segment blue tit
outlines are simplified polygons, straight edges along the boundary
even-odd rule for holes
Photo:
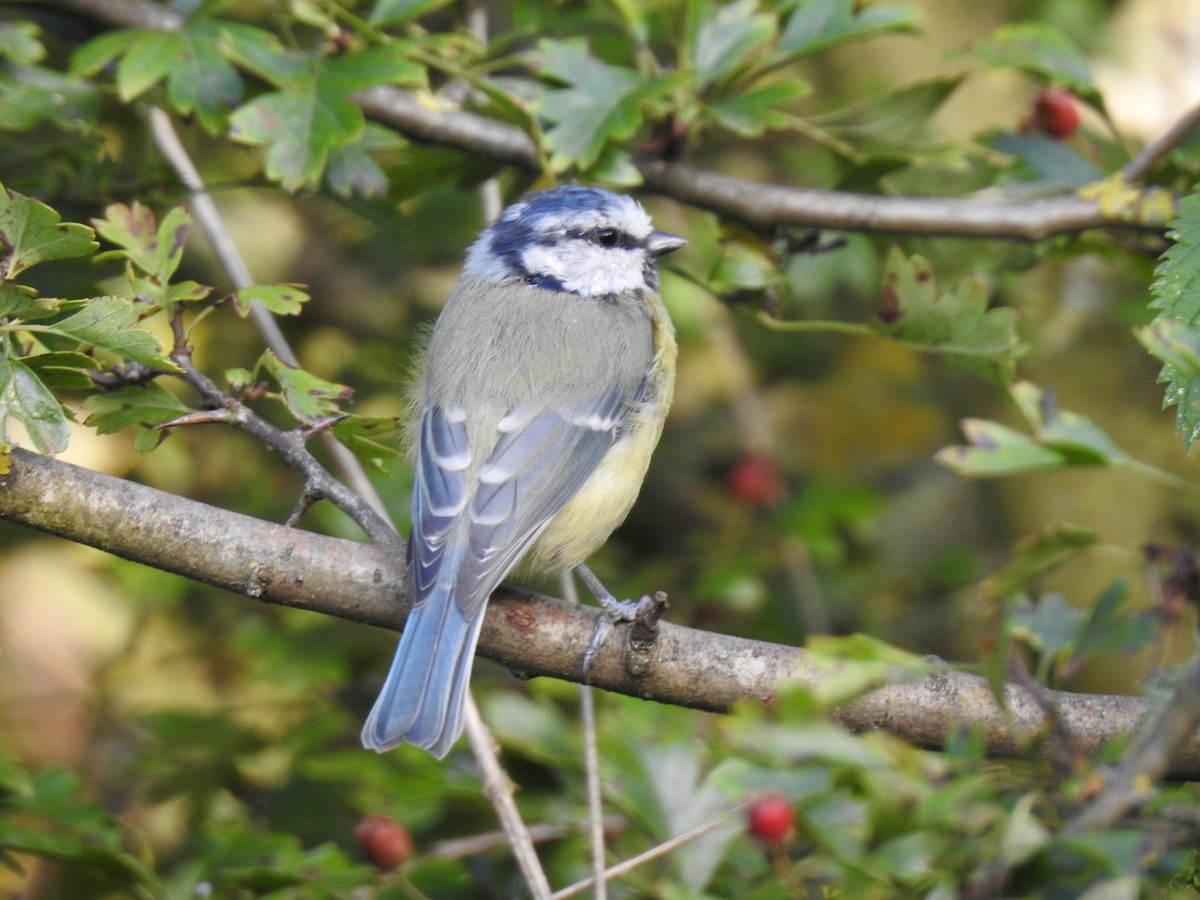
[[[581,565],[626,517],[640,489],[673,395],[676,348],[673,327],[658,292],[657,258],[686,244],[685,239],[654,229],[650,217],[634,199],[596,188],[562,186],[527,195],[507,209],[470,247],[462,273],[433,329],[415,399],[416,424],[410,560],[415,598],[392,667],[361,734],[364,746],[380,752],[408,742],[443,758],[462,731],[465,699],[476,645],[489,594],[515,568],[558,574]]]

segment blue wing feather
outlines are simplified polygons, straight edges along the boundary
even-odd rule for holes
[[[618,438],[636,400],[615,388],[593,396],[571,410],[514,409],[500,421],[495,441],[472,483],[467,482],[471,459],[463,416],[451,416],[438,406],[425,409],[419,441],[411,549],[415,600],[392,666],[362,733],[363,745],[381,751],[405,742],[426,748],[438,757],[444,756],[461,731],[465,696],[487,597],[585,481]]]

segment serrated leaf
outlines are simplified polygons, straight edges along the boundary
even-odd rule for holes
[[[1158,264],[1151,290],[1153,297],[1150,306],[1161,313],[1156,322],[1166,318],[1177,320],[1188,328],[1200,328],[1200,193],[1194,191],[1179,202],[1177,216],[1171,224],[1169,235],[1173,242]],[[1176,430],[1183,436],[1185,447],[1190,450],[1200,431],[1200,378],[1189,376],[1168,363],[1162,371],[1158,380],[1168,382],[1163,405],[1177,405]]]
[[[197,18],[191,21],[180,33],[179,54],[167,75],[167,95],[175,109],[185,115],[196,114],[202,124],[213,134],[223,130],[228,112],[242,100],[244,86],[238,71],[222,52],[223,25]]]
[[[74,223],[63,223],[58,213],[47,205],[7,189],[0,185],[0,280],[10,280],[33,265],[55,259],[74,258],[90,255],[97,247],[92,230],[86,226]]]
[[[162,285],[166,285],[178,267],[191,225],[191,219],[184,207],[175,207],[164,216],[161,225],[157,221],[153,211],[136,200],[131,206],[113,204],[105,209],[105,219],[93,219],[93,225],[102,237],[122,248],[121,255],[125,256],[139,269]]]
[[[301,311],[302,305],[311,298],[299,285],[285,284],[275,285],[252,285],[239,289],[232,294],[236,309],[243,318],[248,314],[253,303],[260,303],[271,312],[278,315],[296,315]]]
[[[583,39],[566,41],[541,40],[535,61],[541,73],[569,86],[546,91],[536,102],[537,111],[552,124],[545,134],[547,145],[551,152],[551,165],[558,172],[573,166],[586,169],[596,162],[607,142],[629,139],[642,122],[641,102],[662,89],[662,83],[649,80],[631,69],[607,64],[591,56]]]
[[[67,418],[61,406],[50,391],[32,370],[19,362],[0,356],[0,446],[7,443],[7,420],[11,417],[22,423],[39,453],[53,455],[66,449],[70,435]]]
[[[877,3],[863,5],[853,0],[800,0],[789,5],[794,9],[788,20],[778,44],[779,50],[789,55],[798,56],[809,55],[844,41],[882,32],[914,30],[919,24],[919,13],[915,7],[904,3]]]
[[[302,369],[287,365],[269,351],[261,358],[261,364],[269,371],[281,388],[284,402],[290,412],[300,421],[310,424],[341,412],[340,404],[353,396],[353,388],[322,379]]]
[[[919,255],[909,259],[895,247],[889,254],[884,279],[881,308],[886,310],[887,321],[878,321],[873,326],[879,333],[926,351],[943,354],[989,379],[1002,382],[1012,380],[1016,360],[1026,350],[1017,333],[1015,311],[1008,309],[989,309],[986,289],[977,280],[968,279],[941,295],[929,263]]]
[[[91,300],[82,310],[52,325],[39,327],[74,339],[84,345],[102,348],[136,362],[167,369],[175,369],[174,365],[162,356],[162,349],[157,339],[147,331],[137,327],[138,309],[132,302],[116,297],[102,297]]]
[[[140,452],[147,452],[159,444],[168,433],[155,428],[191,411],[189,408],[157,381],[141,385],[130,385],[89,397],[86,404],[90,412],[83,424],[96,429],[98,434],[112,434],[134,426],[139,429],[134,441],[135,448]]]
[[[372,197],[385,195],[389,186],[387,177],[371,155],[374,150],[395,151],[404,146],[404,142],[392,131],[369,121],[365,126],[361,139],[351,144],[330,150],[325,176],[328,186],[336,195],[344,197]]]
[[[1041,446],[1027,435],[997,423],[978,419],[966,419],[961,424],[969,445],[943,448],[935,454],[934,460],[961,475],[969,477],[992,477],[1048,470],[1066,465],[1061,454]]]
[[[332,91],[317,77],[301,79],[287,90],[264,94],[238,109],[230,118],[230,136],[241,143],[268,146],[265,173],[289,191],[319,185],[331,149],[350,143],[360,133],[364,123],[361,110],[340,92]]]
[[[697,86],[702,89],[728,74],[736,67],[755,49],[771,40],[775,35],[776,19],[774,15],[757,12],[757,0],[737,0],[714,8],[709,3],[699,4],[693,15],[698,24],[692,42],[691,59]]]

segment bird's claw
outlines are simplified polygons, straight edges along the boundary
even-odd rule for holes
[[[582,670],[584,682],[588,683],[591,669],[599,652],[611,634],[615,623],[634,621],[647,606],[656,604],[655,599],[647,595],[637,601],[629,600],[617,600],[611,596],[597,598],[603,614],[597,621],[587,647],[583,655]]]

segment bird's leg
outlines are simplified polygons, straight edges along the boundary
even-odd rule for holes
[[[655,600],[647,595],[636,601],[628,600],[618,601],[586,564],[580,564],[574,569],[600,605],[605,615],[598,620],[584,655],[582,668],[585,682],[587,681],[591,668],[600,649],[606,641],[615,623],[634,620],[639,612],[648,604],[655,604]]]

